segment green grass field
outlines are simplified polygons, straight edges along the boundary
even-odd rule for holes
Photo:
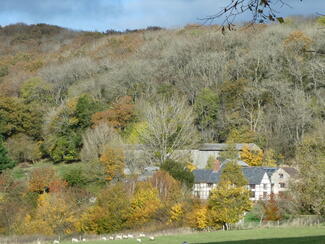
[[[162,244],[180,244],[186,241],[190,244],[229,244],[295,244],[310,243],[325,244],[325,227],[307,227],[305,228],[299,227],[297,228],[283,228],[261,229],[248,230],[222,231],[215,232],[180,235],[155,237],[157,238],[153,241],[149,241],[148,238],[143,238],[141,243],[150,244],[148,243],[155,244],[153,243]],[[107,241],[102,241],[82,242],[88,244],[112,243],[121,244],[128,244],[137,243],[136,239],[128,239],[130,240]]]

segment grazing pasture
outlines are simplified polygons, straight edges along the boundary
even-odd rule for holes
[[[325,227],[302,227],[296,228],[290,227],[292,228],[276,228],[264,229],[242,230],[210,232],[181,235],[165,236],[156,237],[153,241],[149,240],[149,237],[141,238],[143,243],[150,244],[148,243],[167,244],[181,244],[185,241],[191,244],[217,244],[221,243],[226,244],[292,244],[312,243],[315,244],[325,244]],[[121,244],[127,244],[138,243],[135,238],[131,239],[108,241],[97,241],[81,242],[88,244],[112,243]],[[64,244],[68,244],[70,242],[64,242]]]

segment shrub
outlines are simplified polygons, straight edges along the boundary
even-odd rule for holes
[[[3,170],[12,168],[14,167],[16,163],[8,156],[8,152],[4,145],[1,136],[0,138],[0,175]]]
[[[63,175],[63,179],[71,186],[82,187],[86,185],[88,181],[88,178],[83,169],[78,165],[74,166],[76,167],[70,167],[65,171]]]
[[[0,77],[3,77],[9,74],[9,70],[7,66],[3,65],[0,65]]]

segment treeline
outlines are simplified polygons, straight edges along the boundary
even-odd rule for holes
[[[324,110],[325,84],[325,61],[322,53],[325,49],[325,34],[321,26],[322,22],[288,19],[284,25],[257,25],[222,34],[217,27],[189,26],[175,30],[151,30],[131,32],[117,35],[105,35],[93,33],[74,32],[44,25],[7,27],[1,28],[0,33],[6,31],[7,35],[0,35],[0,103],[0,168],[3,187],[15,187],[9,191],[1,190],[0,206],[1,216],[13,202],[19,203],[15,197],[29,196],[26,192],[34,193],[25,202],[28,210],[11,218],[12,223],[2,223],[0,228],[8,234],[28,211],[31,221],[37,219],[39,208],[57,194],[49,181],[32,190],[27,190],[35,170],[47,165],[60,189],[79,191],[74,188],[81,189],[80,197],[69,193],[77,204],[88,201],[92,196],[105,197],[97,192],[107,191],[125,179],[125,167],[133,174],[140,173],[147,165],[162,165],[170,160],[176,160],[182,169],[192,169],[191,158],[186,154],[175,154],[175,150],[194,148],[202,142],[255,143],[264,150],[258,165],[264,165],[268,162],[293,165],[300,170],[302,180],[295,187],[298,213],[324,214],[325,140]],[[140,191],[153,191],[148,185],[140,183]],[[173,175],[174,180],[182,182],[182,177],[188,178],[187,172],[180,177]],[[28,36],[15,41],[20,32]],[[135,153],[140,144],[145,153]],[[137,183],[131,192],[136,195]],[[37,40],[31,40],[36,32]],[[18,192],[14,197],[11,193]]]

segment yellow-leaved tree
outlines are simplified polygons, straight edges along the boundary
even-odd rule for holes
[[[130,204],[130,208],[128,218],[128,226],[131,227],[136,226],[140,226],[150,221],[150,219],[156,211],[160,208],[161,204],[158,192],[156,188],[154,188],[150,182],[139,182],[136,186],[135,192],[131,200]]]
[[[99,234],[117,232],[121,231],[125,226],[127,220],[129,209],[129,197],[128,192],[127,185],[120,183],[110,185],[99,193],[96,203],[85,211],[84,211],[76,225],[78,232],[81,232],[93,234]]]
[[[248,145],[245,145],[243,148],[242,152],[240,154],[241,159],[251,166],[261,166],[263,163],[263,151],[261,150],[251,150]]]
[[[106,178],[107,181],[111,181],[114,179],[118,180],[122,178],[124,175],[125,161],[125,157],[122,149],[118,148],[111,147],[107,147],[103,154],[101,156],[99,160],[104,166],[105,170]]]
[[[176,223],[180,222],[182,218],[184,215],[184,211],[183,204],[181,203],[177,203],[171,207],[170,212],[169,223]]]
[[[230,181],[225,181],[220,183],[216,188],[212,190],[208,202],[208,209],[209,223],[212,227],[217,228],[222,227],[227,230],[228,228],[228,224],[232,224],[236,223],[243,218],[245,212],[251,209],[252,204],[250,200],[249,201],[250,191],[244,186],[235,187]]]
[[[196,229],[198,230],[202,230],[206,229],[209,225],[208,218],[208,211],[207,206],[199,206],[199,207],[194,209],[189,216],[189,223],[191,227]]]
[[[249,211],[252,207],[252,203],[249,198],[250,198],[250,191],[246,188],[247,180],[243,174],[241,169],[236,163],[230,162],[223,168],[219,183],[218,183],[217,187],[212,190],[208,200],[208,207],[209,225],[215,228],[219,228],[222,227],[227,230],[229,224],[237,223],[241,219],[243,218],[245,212]]]
[[[250,149],[248,145],[245,145],[243,148],[242,152],[240,154],[241,160],[245,161],[248,165],[253,166],[276,166],[276,160],[274,159],[275,155],[274,151],[271,149],[264,152],[261,150],[254,150]]]
[[[27,214],[20,225],[19,229],[22,234],[42,234],[47,235],[62,234],[66,234],[73,233],[75,230],[74,226],[76,221],[75,215],[74,206],[64,199],[64,196],[61,194],[49,194],[45,193],[40,195],[37,201],[37,207],[33,213]]]

